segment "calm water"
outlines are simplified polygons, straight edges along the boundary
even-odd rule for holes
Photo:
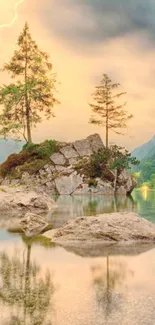
[[[68,196],[62,196],[57,199],[56,200],[58,206],[49,216],[49,218],[55,227],[59,227],[61,226],[70,219],[80,216],[86,216],[99,214],[104,213],[116,212],[125,211],[132,211],[137,213],[149,220],[155,223],[155,191],[144,192],[138,190],[133,192],[132,197],[118,196],[117,198],[111,197],[96,196],[92,197],[88,196],[74,196],[76,197]]]
[[[0,230],[0,325],[121,325],[155,325],[155,248],[142,247],[138,250],[130,253],[130,255],[124,255],[123,251],[116,255],[106,256],[106,251],[102,250],[100,256],[96,257],[89,257],[89,252],[82,257],[77,254],[68,251],[58,246],[51,244],[49,240],[42,236],[39,236],[33,239],[27,239],[22,235],[9,234],[6,230]],[[87,215],[104,212],[119,211],[125,210],[136,211],[147,218],[155,222],[155,218],[154,214],[155,208],[155,192],[147,193],[134,192],[133,199],[121,198],[115,200],[111,198],[96,197],[91,199],[87,197],[70,198],[66,197],[59,198],[59,207],[49,217],[55,222],[55,226],[63,224],[65,220],[83,214]]]

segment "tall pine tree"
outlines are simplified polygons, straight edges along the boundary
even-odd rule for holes
[[[125,109],[125,107],[126,103],[120,104],[117,103],[117,99],[124,95],[125,94],[124,92],[118,93],[115,92],[118,87],[120,86],[119,83],[113,83],[111,79],[109,78],[107,74],[103,74],[103,77],[100,83],[100,85],[95,87],[95,91],[93,95],[94,103],[90,104],[91,107],[94,114],[95,115],[91,117],[90,121],[91,123],[103,126],[106,130],[106,147],[108,147],[109,141],[109,130],[112,130],[117,133],[120,134],[119,129],[126,128],[127,126],[127,121],[132,118],[132,115],[128,114],[128,113]]]
[[[5,137],[19,134],[22,134],[24,138],[27,142],[32,142],[32,133],[31,135],[32,127],[36,127],[36,124],[41,122],[44,115],[47,119],[54,116],[52,110],[54,105],[59,103],[58,102],[54,94],[56,89],[55,88],[56,78],[52,71],[53,67],[49,60],[49,55],[39,49],[35,41],[33,41],[30,33],[28,24],[26,23],[22,32],[18,39],[18,47],[9,63],[4,65],[2,71],[7,71],[11,74],[11,78],[15,79],[15,83],[5,85],[0,88],[0,104],[4,106],[0,118],[0,123],[1,127],[0,132]]]

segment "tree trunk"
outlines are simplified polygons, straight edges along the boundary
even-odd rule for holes
[[[116,193],[117,180],[118,176],[118,171],[117,166],[114,172],[115,173],[114,186],[114,192]]]
[[[27,48],[26,46],[26,50],[25,65],[25,89],[26,89],[25,93],[25,97],[26,119],[26,125],[27,135],[27,139],[28,143],[32,143],[31,129],[30,116],[30,106],[29,102],[27,86],[28,78],[28,59],[27,52]],[[27,38],[26,39],[27,41]]]
[[[109,122],[108,109],[108,105],[106,105],[106,148],[108,148],[109,142]]]
[[[108,148],[109,143],[108,130],[109,132],[108,128],[108,124],[106,124],[106,148]]]
[[[27,97],[26,110],[26,123],[27,135],[27,139],[28,143],[32,143],[31,129],[30,122],[29,107],[28,99]]]

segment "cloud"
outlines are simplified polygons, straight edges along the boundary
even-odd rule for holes
[[[91,94],[94,90],[94,86],[99,83],[103,72],[108,73],[112,80],[120,83],[127,94],[126,98],[128,103],[127,108],[134,116],[129,125],[128,133],[123,138],[110,132],[110,141],[129,148],[133,148],[148,140],[154,133],[154,121],[153,116],[155,80],[154,75],[154,65],[155,49],[147,45],[148,34],[151,40],[154,28],[152,23],[153,7],[153,1],[148,0],[146,11],[144,1],[122,0],[95,1],[87,0],[26,0],[24,4],[20,7],[18,20],[11,29],[4,29],[0,34],[1,51],[0,56],[0,67],[9,60],[13,53],[17,39],[23,27],[26,20],[29,22],[32,35],[41,49],[48,52],[51,56],[51,60],[60,82],[58,97],[62,104],[55,108],[56,118],[49,121],[44,120],[33,132],[34,140],[40,142],[47,138],[53,138],[64,141],[71,141],[85,137],[92,133],[99,132],[104,140],[105,136],[105,130],[88,124],[91,113],[88,103],[91,102]],[[0,73],[0,85],[9,82],[9,77]],[[0,1],[0,12],[6,11],[7,7]],[[141,43],[145,48],[145,52],[140,48]],[[13,16],[6,16],[8,20]],[[9,6],[10,0],[6,0]],[[139,5],[142,9],[137,9]],[[3,13],[0,18],[3,19]]]
[[[154,0],[109,0],[47,0],[43,7],[47,9],[42,11],[42,19],[51,32],[67,42],[70,42],[74,47],[78,47],[79,44],[85,47],[89,47],[117,37],[123,37],[129,34],[140,33],[144,33],[148,42],[154,43],[153,37],[155,32],[154,16],[155,6]]]

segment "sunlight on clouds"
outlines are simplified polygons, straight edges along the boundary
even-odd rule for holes
[[[63,39],[57,35],[52,27],[52,17],[50,25],[46,24],[42,18],[42,11],[45,16],[47,12],[58,14],[58,6],[54,5],[54,0],[50,2],[46,0],[26,0],[19,8],[18,19],[12,28],[0,30],[0,44],[1,48],[0,59],[0,67],[12,56],[17,39],[26,21],[29,21],[32,36],[36,41],[40,48],[48,52],[51,56],[51,60],[59,82],[57,98],[61,101],[61,105],[57,106],[54,110],[56,118],[49,121],[45,121],[34,130],[34,137],[36,141],[40,141],[46,138],[55,138],[66,141],[70,141],[75,139],[84,137],[94,132],[99,132],[104,140],[104,130],[89,124],[90,110],[88,103],[90,102],[94,86],[100,82],[101,75],[105,72],[109,74],[114,81],[121,83],[123,91],[127,91],[128,108],[129,112],[134,114],[134,119],[130,122],[126,136],[122,137],[111,134],[111,141],[131,148],[151,138],[154,133],[154,125],[152,117],[152,112],[154,109],[154,92],[155,84],[153,71],[155,50],[154,48],[142,48],[141,43],[143,36],[143,31],[140,38],[137,32],[126,35],[104,40],[94,44],[91,49],[82,45],[77,37],[77,47],[74,46],[75,42],[70,46],[72,41],[64,37]],[[11,6],[15,1],[5,0],[4,4],[0,3],[0,23],[5,23],[12,18],[12,11]],[[69,28],[76,24],[83,24],[83,26],[92,28],[94,23],[88,16],[84,22],[82,16],[72,8]],[[9,81],[8,75],[0,73],[0,85]],[[64,13],[65,17],[65,21],[70,14],[70,10],[67,6]],[[61,18],[62,23],[60,28],[63,28],[63,14]],[[76,49],[81,45],[80,52]]]

